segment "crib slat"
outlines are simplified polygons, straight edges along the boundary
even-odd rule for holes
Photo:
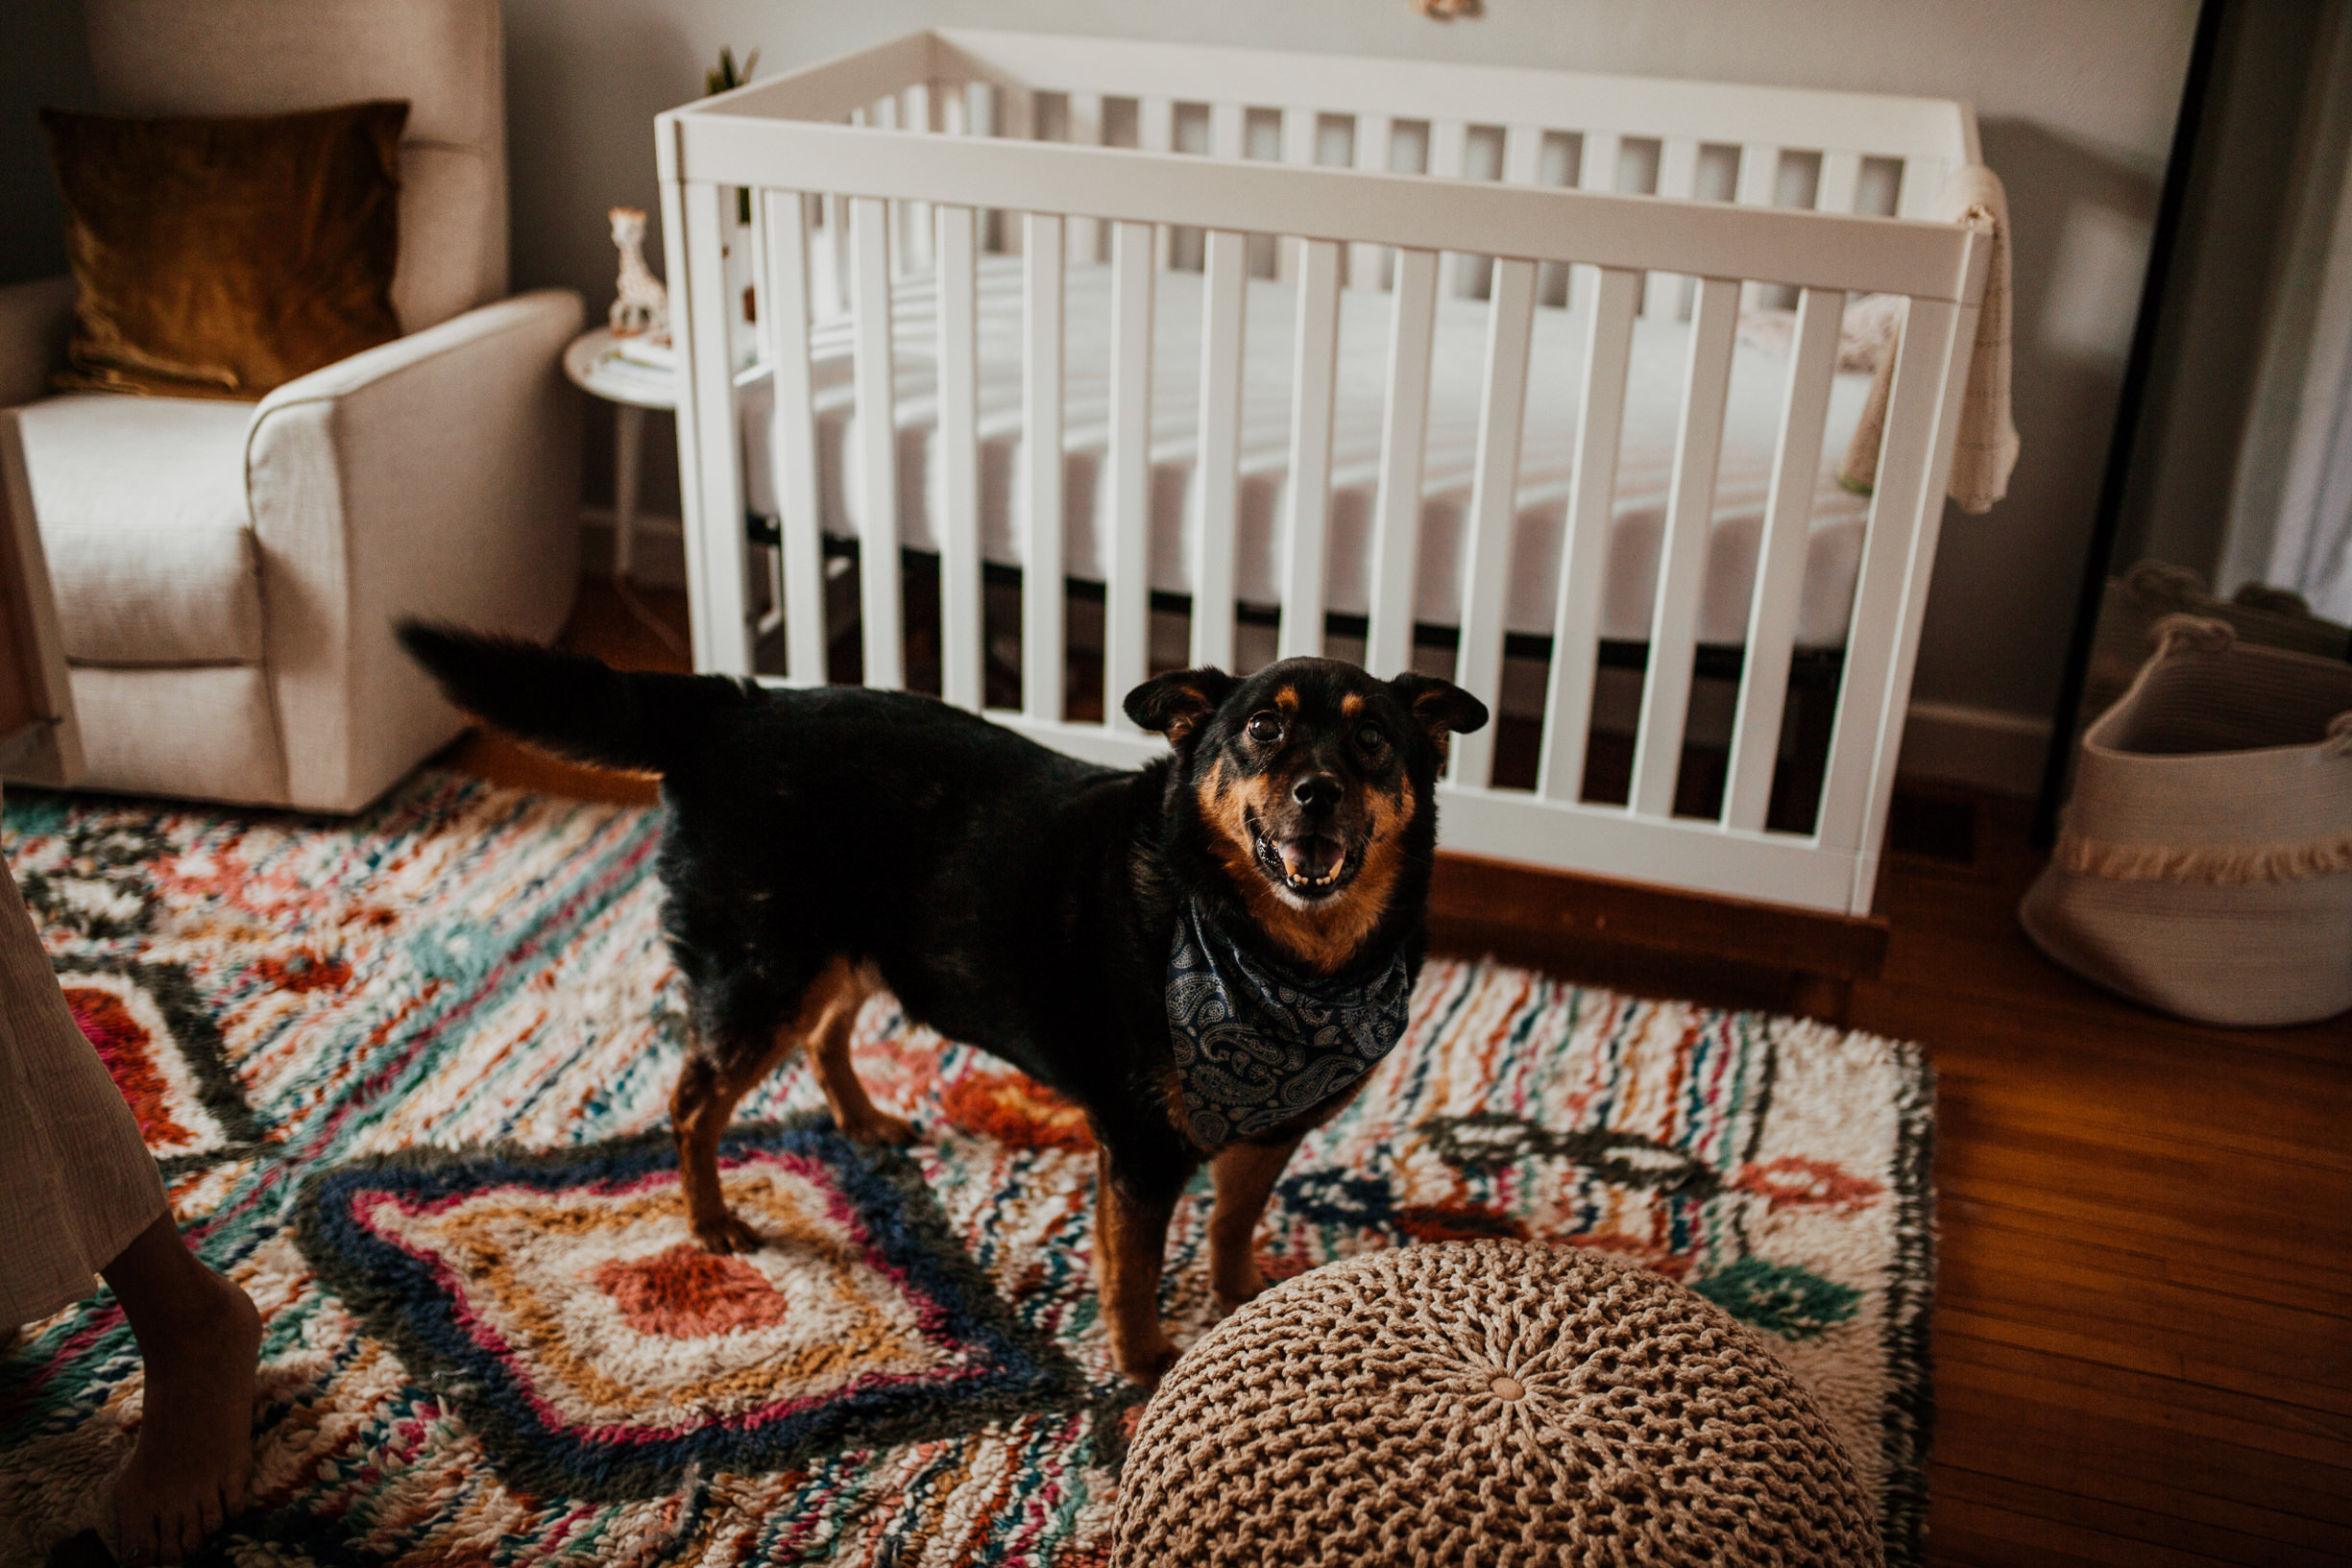
[[[940,561],[942,695],[949,703],[976,712],[983,705],[983,641],[977,398],[976,213],[974,208],[942,205],[936,208],[938,273],[937,353],[940,409],[936,450],[944,510]]]
[[[1694,200],[1699,146],[1694,138],[1669,137],[1662,140],[1659,176],[1655,195],[1680,200]],[[1680,316],[1687,279],[1684,275],[1651,272],[1646,278],[1642,315],[1674,319]]]
[[[995,134],[1001,139],[1033,140],[1036,133],[1035,97],[1027,89],[1000,84],[995,86],[996,119]],[[998,234],[999,253],[1023,254],[1027,227],[1022,215],[1012,210],[999,209],[994,213]]]
[[[1750,143],[1741,146],[1734,199],[1737,204],[1749,205],[1770,205],[1775,196],[1781,150],[1774,144]],[[1752,308],[1758,304],[1762,284],[1750,280],[1742,286],[1742,308]]]
[[[1613,192],[1617,189],[1617,174],[1621,157],[1621,138],[1618,133],[1608,132],[1586,132],[1583,137],[1580,164],[1576,187],[1589,191]]]
[[[1497,259],[1491,283],[1486,362],[1472,495],[1461,649],[1456,677],[1463,687],[1498,712],[1512,534],[1516,513],[1518,467],[1536,296],[1537,267],[1532,260]],[[1491,783],[1494,727],[1458,737],[1452,765],[1454,782],[1484,787]]]
[[[1366,113],[1355,116],[1354,167],[1361,171],[1379,173],[1388,171],[1393,125],[1390,116]],[[1388,248],[1376,244],[1355,243],[1348,247],[1347,287],[1367,289],[1381,287]]]
[[[786,612],[786,678],[795,686],[824,683],[826,636],[814,419],[809,350],[809,256],[805,204],[800,192],[762,191],[760,203],[766,229],[766,276],[760,322],[774,379],[769,442],[781,537],[779,600]]]
[[[1546,799],[1574,803],[1581,798],[1596,663],[1600,593],[1609,548],[1635,315],[1640,290],[1640,275],[1631,270],[1596,268],[1580,391],[1575,460],[1555,612],[1552,655],[1537,790]]]
[[[1067,141],[1073,145],[1094,147],[1102,145],[1103,133],[1103,94],[1074,91],[1069,94],[1066,126]],[[1096,219],[1072,216],[1067,225],[1068,254],[1071,261],[1092,263],[1101,256],[1103,225]]]
[[[1400,249],[1394,284],[1380,475],[1374,515],[1366,665],[1384,679],[1406,669],[1412,654],[1415,567],[1418,555],[1429,380],[1440,257],[1434,251]]]
[[[1031,717],[1057,722],[1063,717],[1064,646],[1064,533],[1062,421],[1064,225],[1060,215],[1027,214],[1024,266],[1023,461],[1028,504],[1025,512],[1022,599],[1023,709]]]
[[[1150,609],[1149,506],[1155,226],[1123,222],[1113,225],[1108,463],[1109,522],[1105,567],[1104,709],[1110,729],[1119,733],[1139,733],[1122,706],[1125,695],[1147,678]]]
[[[1146,97],[1138,101],[1138,144],[1141,151],[1165,154],[1172,153],[1175,147],[1175,102],[1167,97]],[[1154,226],[1153,267],[1160,271],[1168,270],[1173,237],[1173,226],[1162,224]]]
[[[1316,163],[1317,112],[1313,109],[1293,107],[1281,110],[1281,160],[1289,164],[1312,166]],[[1275,254],[1276,279],[1286,282],[1295,281],[1298,275],[1300,240],[1288,236],[1277,238]]]
[[[903,276],[909,266],[910,253],[909,213],[910,204],[903,200],[891,200],[886,205],[887,217],[886,233],[893,277]],[[868,124],[881,131],[896,130],[908,123],[901,96],[894,93],[878,100],[868,112]]]
[[[1762,831],[1766,818],[1781,732],[1829,399],[1833,380],[1844,301],[1843,291],[1808,289],[1802,292],[1752,595],[1743,673],[1730,748],[1723,824],[1737,831]]]
[[[1941,453],[1931,448],[1937,399],[1956,404],[1967,371],[1967,355],[1953,350],[1974,330],[1974,315],[1948,302],[1911,299],[1899,344],[1876,489],[1872,499],[1817,829],[1823,845],[1840,850],[1875,846],[1891,782],[1916,645],[1905,648],[1902,624],[1919,615],[1942,517],[1942,496],[1929,489],[1947,470],[1957,421],[1947,422]],[[1870,884],[1858,880],[1855,904],[1866,905]]]
[[[1711,541],[1714,495],[1738,309],[1738,281],[1708,277],[1700,282],[1690,334],[1687,365],[1651,628],[1648,663],[1635,750],[1630,803],[1635,813],[1663,818],[1672,814],[1695,657],[1695,634],[1701,580]]]
[[[1217,102],[1210,105],[1211,157],[1223,159],[1241,158],[1245,154],[1246,108],[1239,102]]]
[[[1855,210],[1862,157],[1857,153],[1830,151],[1823,154],[1815,203],[1816,210],[1841,215],[1852,214]]]
[[[1193,597],[1191,618],[1193,664],[1230,666],[1235,660],[1235,565],[1240,417],[1243,388],[1243,342],[1247,274],[1247,235],[1230,230],[1210,230],[1205,243],[1197,517],[1192,564]]]
[[[1579,161],[1574,188],[1601,192],[1614,192],[1621,151],[1620,136],[1614,133],[1588,131],[1582,134]],[[1566,303],[1573,307],[1588,300],[1597,283],[1597,269],[1588,265],[1571,265]]]
[[[1319,656],[1323,652],[1325,562],[1338,333],[1340,247],[1336,241],[1302,240],[1298,311],[1292,381],[1295,389],[1289,458],[1290,485],[1285,533],[1286,555],[1277,646],[1278,657]]]
[[[742,501],[722,247],[724,230],[734,225],[736,195],[730,187],[665,181],[665,236],[685,240],[684,266],[673,271],[673,280],[686,286],[673,303],[677,321],[691,332],[692,376],[678,408],[679,448],[691,456],[681,463],[690,591],[690,630],[697,671],[749,674],[752,661],[747,617]],[[703,301],[715,302],[712,308],[693,308]]]
[[[819,199],[821,237],[828,252],[820,276],[818,308],[827,319],[837,319],[848,312],[849,243],[847,198],[828,192]]]
[[[1506,128],[1505,134],[1502,178],[1506,182],[1527,184],[1540,183],[1543,134],[1542,127],[1531,125],[1513,125]]]
[[[1936,218],[1943,185],[1950,171],[1945,160],[1916,157],[1904,160],[1896,216],[1908,219],[1931,220]]]
[[[855,309],[853,370],[860,436],[858,450],[863,506],[860,525],[860,571],[864,686],[898,690],[904,684],[901,615],[895,412],[891,349],[890,260],[887,244],[888,204],[880,199],[855,198],[850,200]]]
[[[1440,120],[1430,123],[1425,170],[1429,176],[1457,180],[1467,178],[1467,125],[1461,121]],[[1474,258],[1459,253],[1447,252],[1443,254],[1441,291],[1447,298],[1459,298],[1470,293],[1470,264]]]
[[[934,235],[934,204],[925,200],[906,204],[906,223],[903,236],[894,236],[894,242],[904,246],[894,253],[900,276],[936,265],[933,248]],[[934,133],[941,130],[941,107],[929,83],[914,83],[903,94],[901,128],[919,133]]]

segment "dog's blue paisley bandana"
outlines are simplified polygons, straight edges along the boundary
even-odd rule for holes
[[[1354,1082],[1383,1059],[1400,1040],[1408,1021],[1411,981],[1402,951],[1383,971],[1357,981],[1303,980],[1270,969],[1208,928],[1196,905],[1188,904],[1177,924],[1165,996],[1181,1095],[1195,1138],[1210,1147],[1265,1131],[1296,1118]]]

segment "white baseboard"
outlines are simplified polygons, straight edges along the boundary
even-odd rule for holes
[[[2014,796],[2030,797],[2037,793],[2050,729],[2048,719],[1959,704],[1915,700],[1909,707],[1898,771],[1902,777],[1957,783]],[[682,522],[675,515],[641,513],[636,520],[633,576],[647,586],[684,590],[686,579]],[[582,507],[582,571],[597,575],[611,571],[615,521],[610,507]]]
[[[2029,798],[2038,792],[2051,733],[2048,718],[1959,704],[1914,700],[1908,709],[1898,770],[1899,777],[1957,783],[1999,793]]]

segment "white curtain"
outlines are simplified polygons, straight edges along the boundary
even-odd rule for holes
[[[2291,176],[2297,190],[2294,227],[2275,290],[2256,398],[2239,459],[2227,539],[2217,585],[2225,594],[2248,580],[2292,589],[2327,618],[2352,622],[2352,6],[2336,3],[2306,101],[2311,105]]]

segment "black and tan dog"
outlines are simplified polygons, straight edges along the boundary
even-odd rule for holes
[[[1343,1107],[1370,1063],[1321,1063],[1302,1076],[1246,1072],[1251,999],[1192,986],[1203,1008],[1172,1024],[1186,953],[1237,984],[1306,1009],[1331,1040],[1376,1013],[1401,1027],[1401,996],[1418,968],[1436,826],[1434,788],[1452,734],[1483,725],[1485,706],[1448,683],[1412,674],[1385,683],[1341,662],[1297,658],[1241,679],[1210,667],[1159,676],[1128,695],[1127,713],[1170,740],[1174,755],[1132,773],[1088,765],[934,699],[852,687],[770,691],[726,678],[618,673],[594,660],[412,624],[402,638],[459,705],[524,740],[586,763],[662,774],[668,821],[661,858],[667,939],[691,992],[692,1039],[672,1106],[692,1234],[715,1253],[758,1248],[762,1239],[724,1206],[715,1156],[737,1101],[796,1046],[809,1053],[839,1128],[861,1141],[905,1143],[915,1129],[873,1104],[849,1062],[850,1026],[864,997],[887,985],[910,1017],[991,1052],[1081,1105],[1099,1143],[1098,1285],[1118,1366],[1151,1386],[1176,1357],[1155,1308],[1167,1223],[1181,1187],[1204,1160],[1214,1163],[1210,1260],[1215,1299],[1227,1310],[1262,1289],[1251,1239],[1276,1175],[1303,1133]]]

